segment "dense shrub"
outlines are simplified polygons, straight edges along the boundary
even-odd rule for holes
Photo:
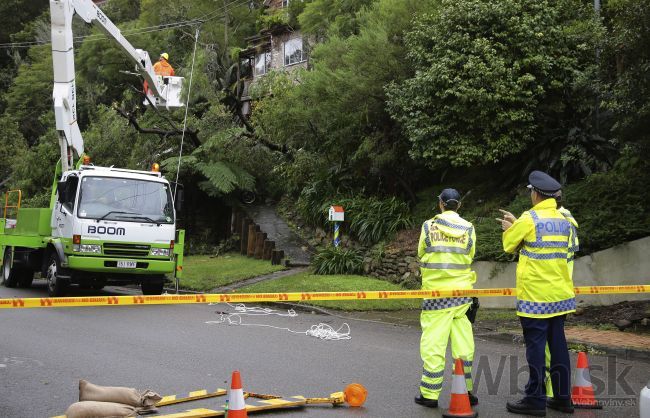
[[[360,251],[352,249],[343,249],[340,247],[327,247],[317,253],[313,259],[312,263],[315,268],[315,274],[325,275],[328,274],[356,274],[361,272],[363,267],[363,256]]]
[[[329,198],[327,192],[333,190],[325,190],[318,181],[303,189],[296,205],[297,211],[303,221],[312,226],[327,228],[327,220],[328,210],[331,205],[342,205],[345,210],[345,221],[342,228],[360,242],[366,245],[371,245],[390,237],[399,230],[411,227],[413,223],[409,207],[406,203],[394,197],[387,199],[382,199],[374,197],[341,197]]]
[[[650,191],[647,186],[650,179],[650,164],[635,157],[631,160],[622,159],[614,170],[606,173],[599,173],[590,176],[582,182],[568,186],[565,191],[564,206],[570,209],[579,223],[580,251],[582,255],[614,246],[632,240],[650,235]]]
[[[399,230],[411,227],[413,223],[409,212],[409,208],[407,204],[393,197],[393,198],[383,200],[375,198],[358,198],[338,199],[336,203],[344,206],[346,213],[346,222],[348,223],[350,233],[354,236],[361,242],[365,244],[373,244],[391,236]]]
[[[637,158],[623,157],[614,169],[608,172],[594,174],[579,182],[565,186],[563,190],[563,205],[571,211],[579,224],[580,249],[578,256],[585,255],[650,235],[650,191],[647,186],[650,179],[650,164]],[[500,226],[493,218],[500,217],[498,210],[501,206],[517,216],[531,207],[530,197],[527,191],[521,193],[508,203],[504,202],[505,196],[495,198],[477,205],[468,205],[467,210],[461,210],[461,215],[475,224],[477,236],[477,246],[476,259],[481,260],[490,260],[507,261],[514,260],[515,256],[503,253],[501,241],[502,232]]]
[[[580,249],[578,256],[585,255],[650,235],[650,189],[646,186],[650,181],[650,164],[635,156],[629,149],[610,172],[593,174],[581,181],[566,185],[563,190],[563,205],[572,212],[579,224]],[[518,193],[514,195],[510,192],[493,193],[484,193],[481,184],[471,185],[464,179],[457,179],[454,183],[462,191],[472,188],[476,191],[470,194],[459,211],[461,216],[474,224],[477,236],[476,260],[514,261],[517,256],[504,253],[502,246],[502,233],[500,225],[495,219],[501,216],[498,209],[503,208],[518,216],[531,207],[529,191],[521,186]],[[443,187],[436,185],[417,193],[422,201],[413,208],[413,216],[418,224],[438,213],[435,200],[430,197]]]

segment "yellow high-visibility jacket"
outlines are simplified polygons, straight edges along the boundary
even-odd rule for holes
[[[461,217],[454,211],[446,211],[423,223],[419,241],[418,252],[423,290],[466,289],[471,289],[476,280],[476,274],[471,268],[476,246],[476,236],[473,225]],[[465,304],[471,302],[471,298],[463,297],[456,298],[424,299],[423,310],[432,310],[445,309]]]
[[[575,298],[574,287],[569,267],[569,251],[573,236],[572,224],[559,212],[555,199],[549,198],[536,205],[530,210],[523,213],[503,235],[503,249],[510,254],[519,251],[519,259],[516,272],[517,314],[524,317],[543,318],[561,315],[575,311]]]

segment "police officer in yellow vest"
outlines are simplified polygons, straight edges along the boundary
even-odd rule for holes
[[[573,278],[573,269],[575,254],[579,249],[578,228],[578,223],[569,210],[562,206],[562,193],[561,190],[556,193],[555,197],[558,207],[558,211],[568,220],[571,225],[572,231],[572,239],[569,246],[568,259],[569,274],[572,280]],[[547,343],[545,350],[545,362],[546,372],[545,379],[546,393],[547,397],[553,397],[552,383],[550,377],[550,351]],[[505,218],[511,222],[513,222],[517,219],[509,212],[501,210]]]
[[[418,251],[423,290],[471,289],[476,280],[476,273],[470,269],[475,252],[476,237],[473,225],[459,216],[457,212],[461,204],[460,194],[454,189],[444,189],[438,197],[440,214],[424,222],[420,235]],[[464,297],[451,297],[449,298],[425,299],[422,306],[421,319],[422,333],[420,350],[424,365],[420,385],[420,394],[415,398],[415,402],[421,405],[434,408],[438,406],[438,399],[441,391],[445,366],[445,356],[448,341],[451,337],[452,357],[463,359],[467,387],[471,404],[478,405],[478,399],[471,392],[473,385],[471,377],[472,364],[474,356],[474,346],[472,326],[466,314],[472,303],[472,298]]]
[[[562,205],[562,192],[560,191],[556,194],[555,198],[557,202],[559,212],[570,222],[572,229],[572,240],[569,247],[568,258],[568,264],[570,277],[573,279],[573,269],[575,254],[579,249],[579,242],[577,230],[578,230],[578,224],[571,212]],[[550,352],[547,344],[545,352],[546,380],[546,391],[547,397],[553,397],[553,392],[550,377]]]
[[[520,401],[507,403],[507,411],[526,415],[545,416],[547,407],[569,413],[573,412],[570,394],[570,362],[564,330],[564,322],[567,314],[575,311],[575,298],[573,282],[569,268],[569,254],[574,232],[571,224],[558,209],[554,197],[562,186],[548,174],[534,170],[529,177],[529,186],[533,208],[525,212],[517,219],[506,213],[500,221],[503,229],[503,248],[508,253],[520,252],[516,273],[517,305],[517,314],[520,318],[526,347],[526,356],[529,367],[529,380],[525,388],[525,397]],[[550,373],[554,397],[547,399],[545,395],[544,378],[545,370],[544,353],[547,342],[550,350]]]

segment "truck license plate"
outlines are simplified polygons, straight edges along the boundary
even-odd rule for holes
[[[137,262],[135,261],[128,261],[120,260],[118,261],[117,262],[117,267],[120,268],[136,268],[137,264]]]

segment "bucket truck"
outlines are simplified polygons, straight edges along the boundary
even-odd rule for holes
[[[61,157],[56,167],[49,208],[21,208],[21,190],[7,191],[0,226],[0,282],[8,287],[30,287],[36,272],[47,280],[49,296],[63,296],[72,283],[89,288],[100,289],[107,284],[140,284],[143,294],[161,294],[166,277],[173,276],[178,280],[182,274],[184,230],[176,230],[176,211],[180,210],[181,193],[175,194],[170,184],[161,174],[156,163],[150,172],[92,165],[84,152],[84,143],[77,123],[72,20],[75,13],[87,23],[99,28],[134,62],[137,72],[146,80],[148,101],[155,107],[170,109],[184,106],[180,97],[183,77],[162,77],[155,74],[148,52],[133,47],[122,35],[120,31],[91,0],[50,0],[52,46],[54,77],[53,102]]]

